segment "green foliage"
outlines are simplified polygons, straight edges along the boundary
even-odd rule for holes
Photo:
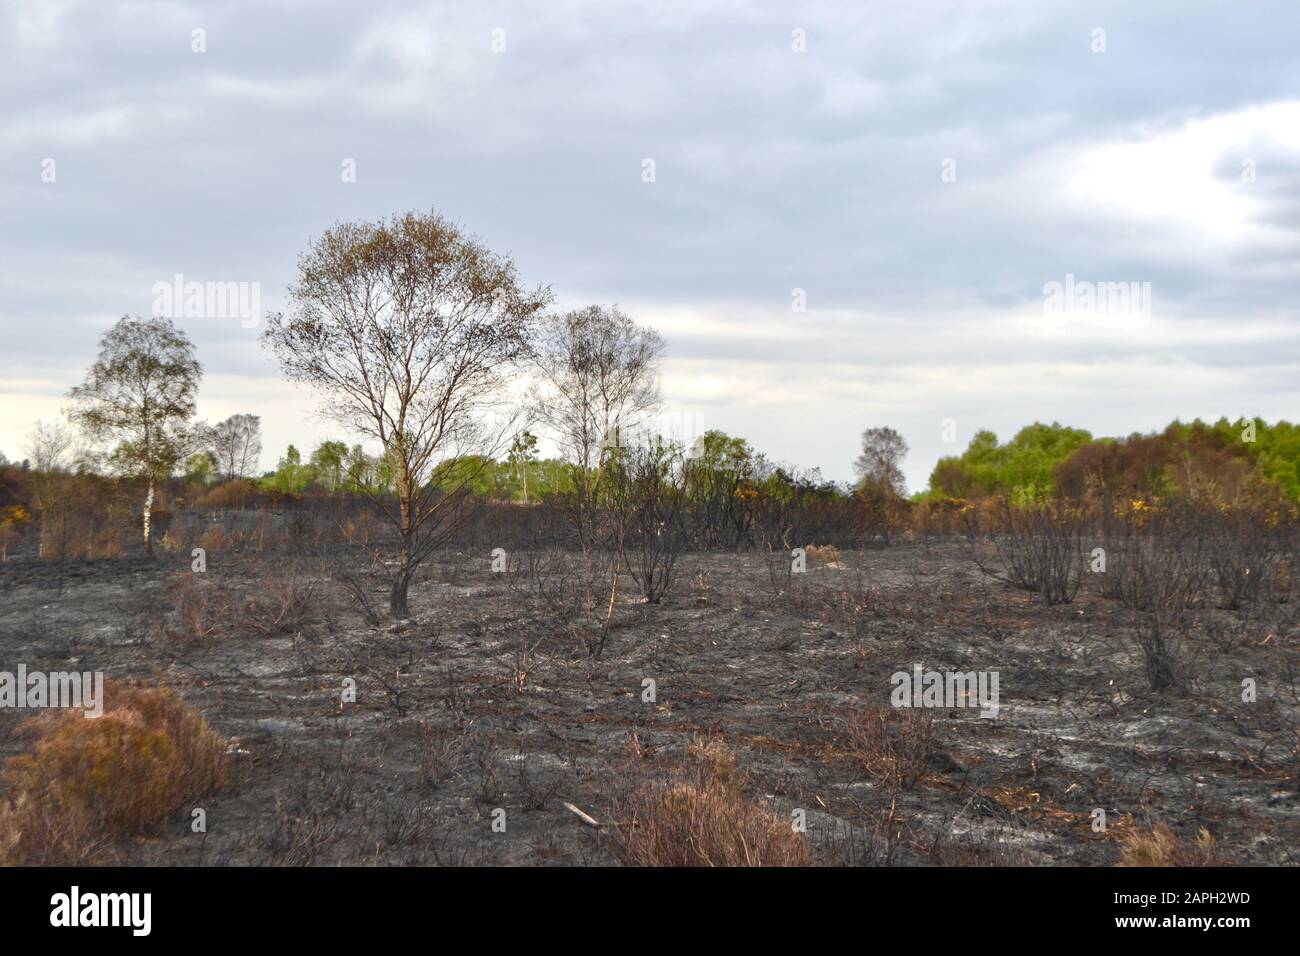
[[[143,319],[124,316],[101,339],[98,358],[88,371],[84,383],[71,389],[70,418],[94,440],[116,440],[108,461],[122,475],[160,480],[167,478],[198,441],[190,426],[202,371],[191,342],[169,319],[158,317]]]
[[[1259,418],[1230,420],[1225,417],[1211,423],[1174,421],[1161,432],[1093,440],[1086,431],[1036,423],[1021,430],[1012,441],[1000,446],[992,431],[978,432],[963,455],[941,459],[932,473],[928,493],[917,498],[964,498],[1003,494],[1021,502],[1039,499],[1058,488],[1072,495],[1095,489],[1112,494],[1161,498],[1180,492],[1226,499],[1264,487],[1279,491],[1293,500],[1300,500],[1300,426],[1282,420],[1271,425]]]
[[[1256,418],[1256,441],[1250,448],[1257,458],[1259,470],[1269,481],[1275,483],[1290,499],[1300,501],[1300,426],[1282,420],[1271,426]]]
[[[575,466],[559,459],[545,459],[537,461],[494,463],[492,468],[494,496],[498,499],[522,502],[539,502],[552,495],[574,491]]]
[[[539,440],[529,432],[525,431],[516,437],[509,451],[504,467],[494,467],[493,484],[497,497],[527,502],[529,500],[530,484],[536,464],[536,451]],[[534,498],[538,497],[540,490],[534,482],[531,492]]]
[[[287,449],[285,456],[279,460],[276,471],[262,478],[258,484],[261,489],[268,492],[289,496],[297,496],[302,494],[315,478],[315,469],[310,465],[303,465],[301,458],[301,454],[292,443]]]
[[[1188,447],[1207,446],[1231,450],[1235,454],[1250,459],[1259,478],[1275,486],[1291,499],[1300,501],[1300,426],[1283,420],[1271,425],[1260,418],[1229,420],[1225,417],[1209,425],[1197,419],[1186,425],[1174,421],[1163,434],[1168,438],[1175,438]]]
[[[466,455],[443,463],[435,467],[431,479],[433,486],[450,493],[462,488],[475,496],[490,497],[494,491],[494,475],[497,465],[492,459],[479,455]]]
[[[317,479],[325,489],[332,492],[337,491],[344,486],[345,468],[344,462],[349,450],[346,444],[340,441],[324,441],[312,453],[310,463]]]
[[[687,498],[696,505],[710,500],[730,509],[730,503],[753,478],[760,459],[748,442],[712,429],[699,437],[692,446],[685,464]]]
[[[538,502],[553,494],[571,491],[574,487],[574,466],[559,459],[532,461],[512,454],[503,461],[497,461],[481,456],[466,456],[438,467],[432,478],[435,486],[449,493],[463,486],[471,494],[499,501]]]
[[[994,432],[983,430],[978,432],[962,456],[942,458],[930,477],[931,494],[962,498],[983,495],[1005,493],[1019,500],[1036,500],[1055,489],[1055,468],[1080,447],[1091,441],[1092,435],[1085,430],[1069,428],[1054,422],[1050,425],[1035,423],[1021,429],[1010,442],[1000,445]]]
[[[217,472],[218,463],[215,455],[209,451],[202,451],[191,455],[184,463],[184,474],[187,482],[205,485],[210,484]]]

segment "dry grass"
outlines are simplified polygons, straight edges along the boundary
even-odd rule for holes
[[[197,643],[227,635],[246,633],[266,637],[296,632],[315,619],[314,585],[292,566],[286,569],[268,567],[261,577],[255,594],[239,599],[203,574],[181,572],[174,576],[167,589],[174,613],[162,630],[169,639],[182,643]]]
[[[805,555],[809,560],[820,561],[826,563],[831,563],[837,561],[839,557],[839,552],[836,546],[832,545],[824,545],[820,546],[811,544],[805,547]]]
[[[162,822],[223,781],[225,742],[170,688],[126,685],[113,682],[105,687],[105,712],[100,718],[86,718],[81,711],[47,712],[24,723],[24,729],[37,735],[31,752],[7,759],[0,774],[0,864],[15,865],[79,863],[101,859],[115,842]]]
[[[163,630],[166,636],[172,640],[183,643],[196,643],[218,635],[229,625],[231,618],[230,600],[213,584],[192,572],[180,572],[168,583],[167,590],[175,615],[174,623],[165,624]]]
[[[1204,828],[1200,828],[1194,847],[1181,843],[1165,822],[1158,822],[1149,830],[1135,829],[1123,835],[1120,839],[1122,858],[1117,865],[1123,867],[1194,867],[1227,865],[1229,861],[1219,857],[1214,837]]]
[[[719,743],[698,740],[690,747],[691,765],[676,775],[668,785],[645,785],[618,804],[614,812],[620,822],[616,849],[625,864],[637,866],[809,866],[812,861],[807,839],[793,829],[790,822],[745,796],[746,777],[737,770],[734,756]]]
[[[867,774],[892,792],[912,789],[923,777],[930,759],[938,748],[938,732],[931,712],[924,709],[869,706],[850,713],[845,722],[845,747]]]
[[[315,586],[303,578],[295,568],[282,571],[270,571],[263,577],[261,593],[245,601],[241,610],[241,624],[262,636],[272,636],[294,632],[300,629],[314,617],[313,595]]]

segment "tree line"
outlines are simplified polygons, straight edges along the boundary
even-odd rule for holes
[[[907,505],[902,468],[908,444],[894,428],[874,427],[863,432],[853,487],[839,487],[810,472],[777,466],[740,438],[709,431],[688,448],[639,431],[658,406],[662,337],[613,306],[598,305],[554,315],[550,287],[524,284],[512,262],[434,211],[336,225],[310,244],[299,260],[286,312],[269,316],[262,340],[287,379],[310,386],[326,415],[354,440],[321,442],[305,460],[292,444],[273,470],[253,479],[256,489],[283,497],[313,489],[364,496],[393,531],[398,557],[390,601],[393,617],[407,616],[407,591],[414,572],[486,499],[532,501],[561,496],[583,552],[625,550],[630,534],[645,547],[691,506],[719,542],[749,540],[757,514],[780,525],[780,506],[792,502],[853,500],[888,530]],[[1220,421],[1214,425],[1174,423],[1160,435],[1096,440],[1084,430],[1035,423],[1002,445],[992,432],[979,432],[962,455],[941,459],[917,502],[1001,495],[1025,504],[1056,493],[1143,493],[1206,485],[1219,492],[1267,484],[1300,498],[1300,435],[1294,425]],[[69,390],[68,418],[101,451],[83,462],[140,483],[143,544],[152,547],[151,518],[157,487],[179,471],[199,486],[249,481],[261,454],[260,419],[244,413],[210,426],[194,418],[202,369],[190,340],[167,317],[123,317],[105,335],[83,382]],[[37,469],[58,467],[72,441],[63,429],[38,425],[32,445]],[[561,451],[559,457],[539,460],[537,429]]]

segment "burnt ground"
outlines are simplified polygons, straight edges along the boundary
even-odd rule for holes
[[[1052,607],[979,573],[960,544],[915,543],[809,562],[806,575],[772,574],[769,557],[755,553],[687,555],[662,605],[639,604],[630,580],[622,586],[606,652],[596,659],[531,596],[526,573],[493,574],[488,555],[442,554],[411,588],[413,623],[370,625],[332,576],[283,559],[212,555],[206,575],[191,576],[187,554],[67,566],[60,575],[30,560],[0,566],[0,669],[88,670],[172,682],[230,743],[233,782],[204,800],[209,832],[190,833],[189,813],[117,849],[120,862],[179,864],[609,864],[617,861],[613,827],[592,828],[564,806],[568,801],[605,824],[626,788],[667,779],[696,735],[721,739],[749,775],[749,794],[784,815],[803,807],[816,859],[824,863],[1107,865],[1117,862],[1124,833],[1163,820],[1189,845],[1205,827],[1226,859],[1241,864],[1294,865],[1300,845],[1296,621],[1242,626],[1227,612],[1203,612],[1218,639],[1193,642],[1195,685],[1185,695],[1149,691],[1128,613],[1087,586],[1072,605]],[[919,663],[933,670],[997,670],[1001,712],[991,720],[968,708],[939,711],[937,747],[917,785],[904,789],[871,777],[845,741],[846,720],[863,705],[888,706],[891,674]],[[282,634],[247,626],[239,602],[282,586],[287,577],[308,599]],[[197,639],[175,615],[184,587],[206,589],[212,633]],[[0,712],[0,753],[22,749],[17,711]],[[1258,681],[1258,701],[1242,702],[1243,678]],[[340,699],[345,677],[356,680],[356,704]],[[1107,810],[1105,833],[1090,827],[1094,807]],[[506,832],[491,829],[495,808],[506,810]],[[643,702],[644,679],[655,680],[656,700]]]

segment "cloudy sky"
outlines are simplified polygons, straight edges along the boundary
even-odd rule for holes
[[[560,307],[612,302],[664,333],[667,427],[741,434],[771,456],[847,479],[863,427],[892,424],[909,440],[908,486],[921,488],[938,456],[961,450],[978,427],[1009,436],[1024,423],[1057,420],[1107,435],[1157,428],[1175,416],[1300,418],[1300,18],[1294,2],[877,2],[413,3],[238,0],[216,3],[8,0],[0,7],[0,452],[19,458],[34,420],[56,418],[106,330],[122,313],[149,314],[159,281],[259,283],[262,310],[280,309],[299,252],[333,222],[435,208],[514,258],[525,281],[551,285]],[[199,414],[211,421],[245,410],[263,416],[267,468],[291,441],[309,447],[335,429],[312,416],[312,395],[282,382],[249,324],[235,315],[180,319],[206,367]]]

